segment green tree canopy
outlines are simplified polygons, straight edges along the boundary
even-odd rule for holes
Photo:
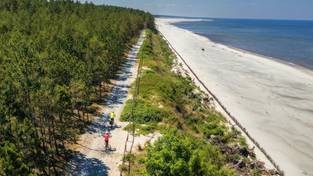
[[[72,123],[76,119],[85,120],[84,116],[86,109],[97,96],[101,96],[101,85],[113,77],[121,64],[131,42],[145,26],[153,27],[154,23],[152,15],[138,10],[107,6],[98,6],[88,3],[82,4],[69,0],[0,0],[0,159],[0,175],[19,175],[38,174],[53,175],[59,172],[57,159],[65,155],[64,145],[75,141],[75,135],[78,130]]]

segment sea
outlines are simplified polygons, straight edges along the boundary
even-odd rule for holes
[[[313,70],[313,21],[287,20],[262,20],[240,19],[201,19],[203,20],[184,22],[176,23],[175,26],[192,31],[193,32],[204,36],[217,43],[259,54],[265,56],[281,60],[289,64],[294,64]]]

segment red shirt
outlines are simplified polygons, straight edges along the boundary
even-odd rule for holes
[[[110,134],[106,133],[102,136],[104,137],[104,141],[109,141],[109,135]]]

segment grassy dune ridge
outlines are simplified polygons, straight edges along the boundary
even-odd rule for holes
[[[216,112],[210,104],[206,103],[207,95],[199,90],[193,83],[190,77],[184,74],[182,69],[177,63],[174,55],[165,42],[158,34],[148,31],[147,38],[140,51],[139,56],[143,59],[142,76],[140,81],[139,92],[137,99],[137,105],[134,110],[134,118],[137,135],[145,135],[158,130],[163,136],[153,144],[147,144],[143,150],[138,152],[134,155],[126,158],[131,159],[132,165],[131,175],[225,175],[249,174],[252,175],[270,175],[270,172],[265,169],[261,162],[257,162],[254,154],[252,150],[248,149],[247,144],[239,132],[229,126],[224,118],[220,113]],[[121,118],[126,121],[131,119],[131,110],[132,100],[128,101],[122,114]],[[126,130],[132,129],[129,125]]]

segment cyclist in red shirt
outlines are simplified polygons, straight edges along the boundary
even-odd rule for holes
[[[109,145],[109,139],[110,137],[109,132],[106,131],[103,136],[104,137],[105,145],[105,150],[107,150]]]

